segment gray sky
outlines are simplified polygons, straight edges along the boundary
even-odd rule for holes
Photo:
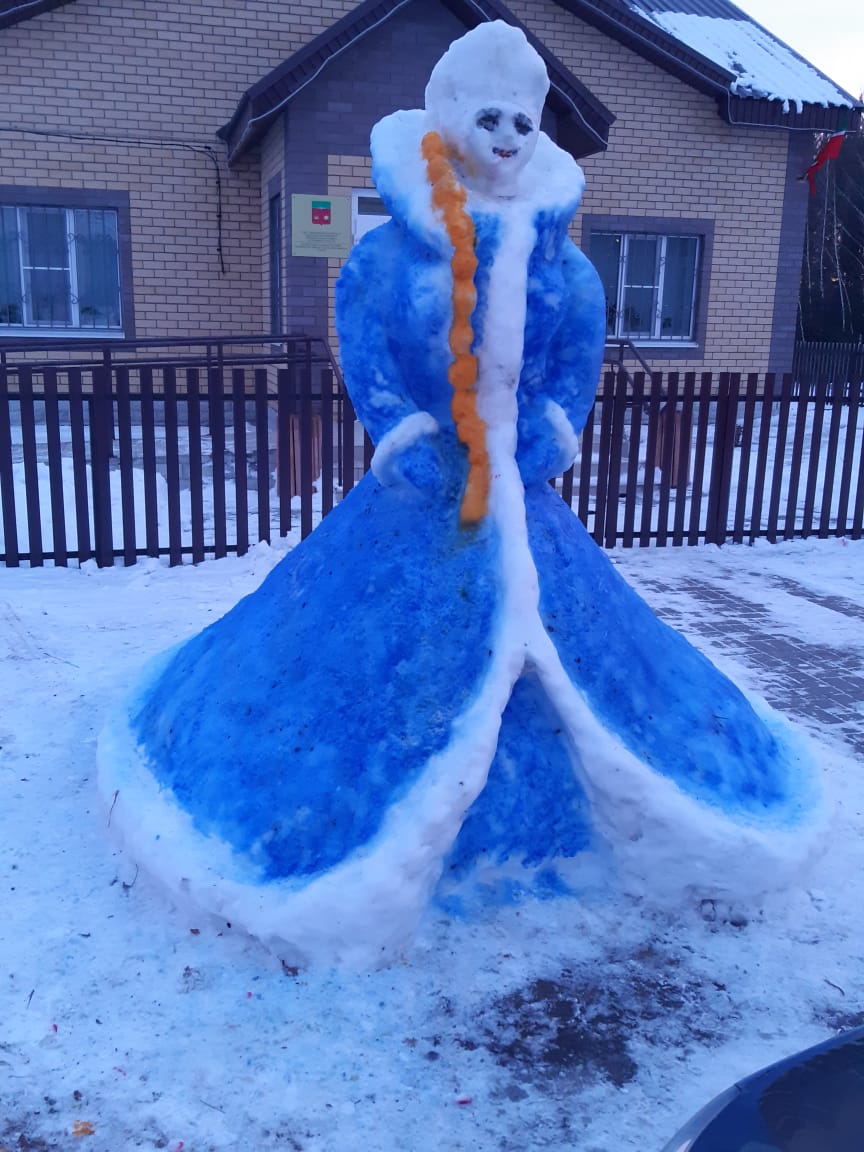
[[[859,96],[864,88],[864,2],[860,0],[732,0],[743,10],[854,96]]]

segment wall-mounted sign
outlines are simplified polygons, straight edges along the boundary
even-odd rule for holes
[[[345,196],[291,194],[292,243],[291,250],[293,256],[330,257],[346,257],[350,252],[352,244],[351,231],[351,199]]]

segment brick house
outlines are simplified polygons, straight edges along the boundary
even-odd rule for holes
[[[346,243],[379,220],[381,207],[371,186],[368,141],[371,124],[396,107],[422,107],[424,86],[435,61],[453,39],[485,17],[520,23],[546,60],[552,83],[543,127],[584,165],[588,188],[572,233],[600,269],[607,291],[610,340],[632,338],[654,368],[786,370],[791,362],[807,198],[800,176],[813,158],[815,133],[856,126],[862,106],[723,0],[509,0],[507,7],[495,0],[195,0],[185,5],[159,0],[0,0],[0,341],[78,336],[137,338],[332,331],[332,288]],[[309,255],[308,235],[313,210],[316,225],[332,230],[334,247]]]

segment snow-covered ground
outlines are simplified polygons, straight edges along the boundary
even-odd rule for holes
[[[613,559],[645,597],[743,685],[789,707],[804,676],[824,673],[825,699],[800,712],[837,811],[824,853],[804,885],[749,907],[694,906],[672,918],[636,903],[558,900],[496,911],[486,922],[464,923],[430,913],[415,947],[394,968],[362,974],[288,970],[254,940],[170,900],[111,846],[109,814],[95,797],[94,747],[103,719],[149,657],[207,624],[257,585],[285,550],[259,545],[247,556],[176,568],[148,560],[132,568],[3,569],[0,583],[0,1148],[271,1152],[395,1152],[455,1149],[615,1152],[657,1150],[687,1116],[729,1082],[864,1018],[861,911],[864,901],[864,778],[845,737],[864,735],[864,692],[854,697],[864,663],[864,543],[833,539],[771,546],[616,551]],[[718,596],[739,609],[736,619],[718,612]],[[755,641],[776,651],[768,669]],[[831,678],[844,674],[845,697]]]

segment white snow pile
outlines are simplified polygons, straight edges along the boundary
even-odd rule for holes
[[[848,107],[854,104],[849,95],[771,34],[753,22],[671,11],[647,11],[634,4],[635,11],[703,56],[737,75],[730,87],[733,94],[782,101],[786,112],[791,104],[800,112],[803,104]]]
[[[95,733],[142,662],[202,628],[257,586],[283,553],[260,544],[247,556],[173,568],[150,559],[133,567],[3,570],[0,609],[0,1148],[94,1152],[431,1152],[487,1149],[502,1152],[656,1152],[686,1118],[722,1088],[766,1064],[864,1020],[861,913],[864,902],[864,777],[847,741],[864,737],[860,670],[864,665],[864,541],[828,540],[752,547],[620,550],[613,555],[625,575],[661,614],[749,690],[765,692],[818,742],[820,770],[837,812],[832,834],[806,885],[771,894],[754,912],[707,901],[664,917],[635,899],[536,902],[469,923],[430,913],[410,958],[368,975],[285,968],[253,938],[172,898],[112,847],[95,784]],[[806,711],[795,685],[820,663],[834,683]],[[718,616],[716,596],[734,599],[735,619]],[[851,603],[858,615],[832,610],[834,599]],[[765,642],[774,639],[778,659],[766,661]],[[364,653],[345,653],[361,670]]]

